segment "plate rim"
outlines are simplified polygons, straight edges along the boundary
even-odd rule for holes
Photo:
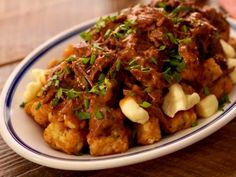
[[[9,95],[8,92],[13,83],[17,82],[15,77],[19,75],[19,72],[31,62],[35,62],[38,57],[34,58],[37,54],[42,52],[44,50],[50,51],[50,46],[57,46],[59,41],[63,42],[65,40],[69,38],[65,36],[70,36],[78,35],[81,30],[85,30],[92,25],[93,25],[98,18],[93,19],[75,26],[69,29],[62,32],[48,40],[42,44],[34,50],[16,67],[7,80],[3,88],[1,95],[0,109],[0,113],[3,117],[0,120],[0,132],[5,142],[17,153],[23,157],[35,163],[53,168],[68,170],[91,170],[106,169],[116,167],[124,166],[132,164],[138,163],[160,157],[166,155],[184,148],[208,136],[216,131],[222,127],[230,121],[236,116],[236,101],[225,111],[206,125],[181,137],[176,140],[169,142],[171,143],[164,147],[156,147],[150,150],[132,155],[127,154],[127,155],[115,157],[112,157],[108,159],[100,159],[88,161],[65,160],[51,159],[47,157],[43,157],[39,154],[35,154],[31,157],[32,153],[24,148],[23,146],[16,142],[14,138],[5,126],[5,116],[7,103],[5,101]],[[234,30],[236,29],[233,25]],[[73,35],[71,34],[76,33]]]

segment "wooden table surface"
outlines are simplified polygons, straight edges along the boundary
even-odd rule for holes
[[[21,157],[11,150],[0,137],[0,176],[35,177],[35,176],[56,177],[70,177],[74,176],[93,177],[123,177],[127,176],[146,177],[153,177],[162,176],[169,177],[173,176],[178,177],[190,177],[194,176],[199,177],[236,177],[236,118],[224,127],[209,137],[191,146],[179,151],[163,157],[142,163],[125,167],[105,170],[93,171],[65,171],[44,167],[33,163]],[[77,24],[92,18],[116,11],[127,6],[142,1],[138,0],[30,0],[0,0],[0,91],[1,91],[6,79],[19,62],[36,47],[43,42],[62,31]]]

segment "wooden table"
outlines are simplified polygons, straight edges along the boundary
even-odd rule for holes
[[[85,176],[94,177],[122,177],[126,176],[147,177],[166,176],[164,177],[176,176],[187,177],[191,176],[202,177],[236,177],[236,118],[220,130],[207,138],[189,147],[172,154],[156,159],[142,163],[125,167],[96,171],[88,171],[82,172],[57,170],[41,166],[24,159],[12,151],[4,142],[0,136],[0,176],[35,177],[35,176],[56,177]],[[0,90],[1,90],[7,78],[12,71],[23,58],[36,47],[43,42],[58,33],[72,26],[92,18],[116,11],[131,4],[142,1],[136,0],[44,0],[19,0],[0,0]]]

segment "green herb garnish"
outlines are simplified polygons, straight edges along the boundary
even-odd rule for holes
[[[97,21],[95,26],[96,32],[98,32],[103,28],[105,27],[107,22],[112,21],[114,21],[116,18],[116,16],[108,16],[106,17],[102,17]]]
[[[120,69],[121,65],[121,61],[119,60],[118,60],[116,62],[115,68],[116,66],[116,68],[117,73]]]
[[[166,33],[167,36],[172,43],[177,45],[178,44],[178,40],[176,38],[173,34],[174,33],[167,32],[169,33]]]
[[[148,67],[141,67],[141,71],[144,72],[149,72],[151,69]]]
[[[137,65],[137,59],[134,59],[129,62],[129,66],[132,66]]]
[[[23,102],[19,105],[19,107],[24,108],[26,104],[27,103]]]
[[[188,37],[181,39],[178,40],[179,44],[180,43],[188,44],[192,42],[192,38]]]
[[[93,48],[104,51],[105,49],[100,46],[98,45],[100,44],[94,43],[92,46]]]
[[[178,24],[184,21],[184,19],[179,17],[174,17],[171,19],[174,24]]]
[[[134,33],[137,31],[134,29],[132,29],[132,26],[135,25],[135,21],[133,20],[126,20],[123,24],[119,25],[114,31],[116,32],[112,33],[116,39],[120,39],[127,35],[132,34],[130,33]]]
[[[54,99],[51,101],[51,105],[54,107],[58,105],[63,93],[63,89],[61,88],[59,89],[58,89]]]
[[[188,6],[179,6],[175,8],[172,12],[172,14],[176,15],[180,13],[181,12],[189,12],[193,10],[193,8]]]
[[[97,84],[93,86],[89,92],[92,93],[94,93],[98,95],[103,95],[103,97],[106,93],[107,86],[108,88],[110,84],[110,83],[109,79],[105,78],[104,79],[102,82],[98,82]]]
[[[90,60],[90,58],[84,57],[83,57],[79,59],[83,62],[82,63],[86,65]]]
[[[112,31],[113,30],[109,29],[105,32],[104,37],[106,40],[110,35],[112,32]]]
[[[165,45],[161,45],[158,50],[158,51],[162,51],[166,49],[166,46]]]
[[[73,99],[80,96],[80,95],[81,94],[73,89],[69,89],[71,90],[67,90],[63,91],[65,92],[68,99]]]
[[[208,96],[210,94],[209,89],[206,85],[203,89],[203,91],[204,95]]]
[[[157,59],[153,57],[150,58],[150,59],[152,63],[157,64]]]
[[[41,107],[42,106],[40,102],[39,101],[35,108],[35,110],[39,110]]]
[[[167,6],[164,2],[160,2],[158,3],[157,3],[156,7],[162,8],[166,10]]]
[[[98,78],[98,82],[101,83],[103,82],[105,78],[105,74],[101,73]]]
[[[225,105],[225,104],[230,103],[230,101],[228,95],[224,95],[224,96],[220,98],[219,103],[218,110],[223,111],[225,110],[223,109]]]
[[[183,32],[187,33],[189,30],[187,26],[185,25],[183,25],[182,28]]]
[[[144,108],[149,108],[151,105],[152,104],[146,101],[145,101],[140,104],[139,105]]]
[[[71,62],[76,60],[76,58],[72,56],[68,57],[66,60],[67,62]]]
[[[96,60],[96,55],[92,54],[90,58],[90,64],[94,64]]]
[[[51,102],[51,104],[54,108],[55,107],[59,104],[60,98],[59,100],[56,96]]]
[[[80,33],[80,37],[84,39],[86,42],[91,40],[92,37],[90,32],[85,32],[87,31]]]
[[[87,112],[83,112],[75,111],[75,113],[76,117],[80,119],[81,120],[86,120],[90,119],[90,114]]]
[[[103,113],[102,112],[97,110],[96,112],[95,110],[95,115],[98,120],[102,120],[104,117]]]
[[[149,93],[153,90],[152,87],[148,87],[144,89],[144,92]]]
[[[61,98],[63,93],[63,89],[62,88],[58,89],[58,90],[56,94],[56,96],[59,100]]]
[[[87,99],[85,99],[84,102],[84,106],[86,110],[89,109],[90,103],[91,102]]]

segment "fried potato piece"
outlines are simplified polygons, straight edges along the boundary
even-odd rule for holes
[[[152,144],[155,142],[160,140],[161,138],[161,132],[160,128],[159,121],[158,117],[163,116],[162,112],[160,110],[154,109],[153,111],[153,108],[151,113],[149,110],[150,117],[148,121],[144,124],[137,124],[136,129],[137,127],[137,143],[140,144],[145,145]]]
[[[161,138],[161,133],[160,129],[159,120],[155,117],[150,117],[149,121],[142,125],[143,124],[138,124],[137,127],[137,143],[143,145],[153,144],[155,142],[159,141]]]
[[[43,136],[45,141],[53,148],[58,150],[66,152],[68,154],[76,154],[80,152],[83,147],[85,143],[85,137],[83,133],[77,129],[71,129],[66,126],[63,122],[53,122],[48,125],[48,126],[44,131],[44,132]]]
[[[232,90],[233,86],[233,85],[232,81],[228,75],[226,75],[222,77],[213,83],[213,84],[209,89],[210,93],[216,95],[217,98],[219,99],[223,96],[227,94]]]
[[[50,106],[46,104],[42,104],[41,102],[36,99],[37,100],[34,100],[26,104],[25,109],[26,113],[30,115],[35,121],[37,123],[41,126],[46,128],[49,123],[49,118],[48,120],[49,114],[51,111]]]
[[[103,118],[101,119],[96,118],[96,117],[92,112],[92,115],[90,119],[89,128],[89,133],[87,136],[87,141],[89,145],[90,153],[91,155],[96,156],[106,155],[124,152],[128,150],[129,144],[127,131],[123,124],[123,119],[124,117],[120,110],[121,109],[106,111],[102,108],[99,110],[103,113]]]
[[[222,76],[223,72],[220,67],[215,61],[213,58],[209,58],[211,59],[206,60],[203,65],[203,71],[200,78],[200,83],[204,84],[202,85],[206,85],[210,83],[211,83],[216,80]]]
[[[193,109],[192,109],[185,111],[181,111],[177,113],[174,117],[174,118],[165,117],[161,117],[160,122],[161,120],[161,126],[164,130],[166,132],[172,134],[170,133],[174,133],[180,130],[185,129],[190,127],[196,122],[197,118],[196,114]]]

